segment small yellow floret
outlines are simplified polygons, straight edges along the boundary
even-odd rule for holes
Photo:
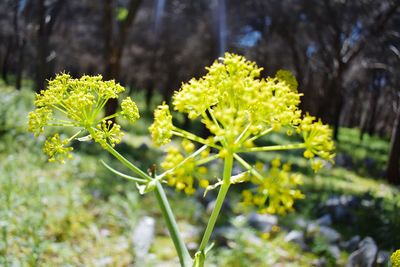
[[[164,145],[170,142],[171,141],[173,126],[172,121],[172,117],[170,113],[168,105],[164,104],[158,106],[156,110],[154,112],[154,118],[155,118],[153,123],[149,128],[149,130],[152,136],[154,143],[158,146]]]
[[[59,161],[57,162],[64,163],[65,158],[71,159],[72,157],[70,153],[73,149],[72,147],[66,147],[67,143],[68,145],[68,140],[61,140],[59,135],[55,134],[54,136],[48,138],[45,142],[43,150],[49,157],[49,161],[52,162]]]
[[[132,100],[130,97],[126,97],[121,103],[121,107],[123,116],[130,122],[132,123],[136,122],[136,120],[140,118],[139,111],[137,105]]]

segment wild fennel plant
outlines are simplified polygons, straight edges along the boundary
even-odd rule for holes
[[[178,254],[181,266],[204,266],[207,252],[211,247],[209,241],[225,198],[231,185],[248,182],[254,184],[253,188],[242,192],[244,207],[255,206],[262,212],[282,214],[293,209],[294,200],[305,197],[296,187],[302,182],[299,175],[291,173],[289,164],[282,164],[278,159],[273,161],[270,168],[266,171],[261,164],[252,165],[245,160],[242,154],[282,150],[301,149],[315,171],[321,168],[325,162],[334,160],[334,148],[329,127],[307,114],[302,114],[298,107],[301,95],[297,91],[297,81],[289,71],[279,71],[274,78],[261,79],[260,74],[262,68],[240,56],[227,53],[224,57],[213,63],[204,77],[183,83],[181,89],[174,94],[172,103],[174,110],[186,114],[190,120],[199,120],[208,130],[210,134],[207,139],[173,125],[173,118],[168,105],[164,104],[157,107],[154,113],[154,122],[149,128],[155,145],[166,147],[167,155],[161,166],[164,172],[160,173],[156,171],[149,173],[142,171],[115,150],[115,145],[121,141],[123,134],[120,126],[110,119],[123,117],[133,123],[140,117],[136,104],[129,97],[121,101],[121,111],[104,118],[103,109],[108,100],[116,98],[125,89],[113,81],[102,81],[101,76],[84,76],[79,79],[73,79],[67,74],[61,74],[49,83],[48,89],[38,94],[35,102],[37,109],[29,114],[29,130],[36,135],[42,134],[47,126],[73,127],[77,132],[64,141],[57,133],[46,140],[44,150],[48,155],[50,161],[64,162],[65,158],[71,157],[72,146],[68,146],[72,140],[88,141],[94,140],[131,170],[134,176],[121,173],[106,165],[113,172],[137,183],[140,193],[154,192],[167,227]],[[191,257],[179,233],[175,219],[163,188],[164,183],[190,195],[194,193],[197,187],[203,187],[205,191],[218,190],[216,201],[197,252]],[[284,132],[289,136],[297,134],[302,136],[303,142],[268,146],[257,146],[255,140],[272,132]],[[213,179],[208,173],[207,166],[213,161],[222,161],[223,169],[221,179]],[[181,146],[167,145],[174,136],[181,138]],[[235,162],[243,167],[243,172],[233,175],[232,170]],[[200,146],[197,150],[196,143]]]

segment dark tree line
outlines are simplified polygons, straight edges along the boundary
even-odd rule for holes
[[[74,75],[102,73],[107,79],[115,79],[130,87],[146,90],[147,104],[157,90],[167,102],[181,82],[205,72],[203,66],[208,65],[224,51],[240,53],[266,67],[264,75],[273,75],[279,68],[292,69],[299,81],[299,90],[304,94],[302,108],[334,126],[336,138],[340,126],[359,127],[363,139],[364,133],[377,134],[391,138],[391,148],[387,173],[389,181],[399,184],[400,137],[399,80],[400,60],[400,1],[388,0],[248,0],[200,0],[196,1],[170,0],[143,1],[139,0],[6,0],[0,2],[0,69],[3,80],[7,83],[14,83],[18,90],[21,86],[22,77],[34,80],[36,91],[42,89],[46,81],[60,71],[67,71]]]

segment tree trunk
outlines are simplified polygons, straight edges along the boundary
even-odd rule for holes
[[[104,55],[105,69],[104,73],[105,79],[113,79],[118,80],[120,75],[121,59],[127,36],[128,30],[135,18],[142,0],[130,0],[128,8],[128,14],[126,18],[118,24],[117,35],[113,33],[113,11],[112,0],[105,0],[103,8],[104,46]],[[112,115],[116,112],[118,105],[117,99],[110,99],[107,103],[105,108],[106,116]],[[115,40],[113,40],[114,34],[115,36]]]
[[[9,84],[8,77],[8,67],[9,67],[8,63],[11,52],[12,42],[10,39],[7,44],[5,55],[3,59],[2,66],[2,78],[7,85]]]
[[[24,63],[24,51],[26,43],[26,41],[20,28],[19,20],[20,16],[19,12],[20,6],[20,1],[15,1],[13,11],[14,12],[13,17],[13,24],[15,37],[16,49],[17,56],[16,57],[16,72],[15,85],[17,90],[21,89],[22,78],[22,74]]]
[[[45,81],[47,75],[46,66],[46,59],[48,48],[48,41],[46,37],[46,31],[45,26],[46,28],[45,17],[46,17],[45,2],[44,0],[37,0],[38,9],[38,13],[37,22],[39,27],[38,30],[38,36],[36,48],[37,58],[36,72],[35,83],[35,91],[38,92],[43,89]]]
[[[16,79],[15,83],[17,91],[18,90],[20,90],[22,85],[22,73],[23,73],[25,53],[24,53],[26,42],[24,38],[23,40],[22,38],[21,43],[18,48],[17,68],[16,71]]]
[[[393,127],[391,141],[389,156],[388,160],[387,173],[387,179],[389,183],[399,185],[400,183],[400,172],[399,168],[400,156],[400,110],[398,110],[394,126]]]
[[[333,115],[333,128],[334,130],[333,135],[333,139],[336,141],[338,141],[339,131],[340,125],[340,121],[342,110],[344,105],[344,101],[342,96],[339,96],[338,102],[337,103],[335,107],[335,112]]]
[[[62,9],[63,5],[67,3],[67,1],[59,0],[52,5],[51,8],[46,7],[45,0],[37,0],[38,11],[38,15],[37,19],[38,27],[37,42],[36,46],[37,58],[36,72],[35,83],[35,90],[38,92],[43,89],[46,82],[50,75],[50,68],[47,61],[48,54],[50,50],[50,37],[52,33],[55,22],[58,16]],[[46,21],[46,18],[49,18],[49,21]]]

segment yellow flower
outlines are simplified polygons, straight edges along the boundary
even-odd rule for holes
[[[121,142],[123,135],[120,125],[117,124],[112,122],[113,121],[107,120],[109,121],[102,121],[102,123],[97,125],[93,138],[96,142],[100,144],[103,148],[107,148],[107,144],[109,144],[114,147],[116,143],[117,144]]]
[[[125,89],[113,80],[109,81],[103,81],[101,76],[83,76],[78,79],[74,79],[68,74],[63,73],[57,75],[54,79],[49,81],[47,90],[42,90],[36,97],[35,104],[37,109],[29,113],[28,130],[35,134],[35,136],[44,133],[46,127],[56,126],[71,127],[79,130],[70,139],[62,141],[59,145],[56,145],[57,137],[53,137],[45,145],[46,152],[49,154],[51,160],[55,159],[57,154],[64,154],[63,148],[69,142],[75,138],[79,138],[88,134],[105,148],[107,144],[113,146],[121,141],[122,133],[119,125],[104,121],[103,110],[109,99],[115,99]],[[116,118],[122,115],[132,122],[136,121],[139,117],[139,113],[136,105],[129,97],[121,102],[122,111],[109,115],[106,119]],[[51,153],[58,151],[54,155]]]
[[[166,160],[163,164],[172,168],[185,159],[185,154],[194,151],[193,141],[209,147],[215,150],[215,156],[211,156],[200,154],[204,163],[218,158],[223,160],[228,156],[234,155],[235,160],[246,169],[243,176],[233,176],[229,183],[251,181],[257,185],[257,189],[245,193],[245,204],[252,203],[265,212],[284,213],[293,209],[294,201],[305,196],[295,187],[303,182],[299,176],[291,173],[290,164],[281,164],[279,157],[273,161],[269,170],[264,176],[259,173],[265,172],[262,164],[258,163],[254,166],[247,163],[239,154],[261,151],[296,149],[304,149],[303,155],[310,160],[314,172],[322,167],[325,161],[332,161],[335,155],[331,129],[320,121],[307,114],[303,114],[299,107],[301,94],[297,92],[298,83],[293,74],[288,71],[281,70],[277,72],[275,77],[260,78],[261,69],[253,62],[247,60],[242,56],[226,53],[224,57],[217,60],[210,67],[206,68],[207,72],[204,76],[182,84],[181,88],[174,93],[172,102],[174,110],[185,114],[191,120],[198,119],[209,131],[209,137],[201,137],[172,125],[172,116],[167,105],[163,104],[158,107],[154,114],[155,119],[150,129],[155,145],[162,145],[170,142],[173,135],[183,138],[183,152],[173,152],[177,155],[167,155]],[[289,136],[297,134],[302,136],[305,141],[281,145],[258,147],[256,140],[272,131],[284,132]],[[192,188],[194,176],[181,166],[170,175],[168,182],[178,188]],[[184,164],[188,168],[190,162],[196,162],[192,159]],[[191,172],[198,168],[193,164]],[[211,187],[216,188],[219,184],[218,182]]]
[[[72,147],[66,147],[69,141],[65,140],[61,140],[59,135],[55,134],[54,136],[48,138],[45,142],[43,150],[49,157],[49,161],[52,162],[57,161],[61,163],[64,163],[64,159],[66,158],[71,159],[72,157],[70,153],[73,149]]]
[[[199,186],[203,188],[208,188],[209,182],[206,178],[208,171],[207,167],[203,166],[198,166],[195,159],[193,158],[185,159],[189,154],[187,153],[192,153],[194,149],[194,145],[188,140],[184,139],[181,143],[181,147],[171,146],[167,147],[167,154],[164,160],[161,164],[161,167],[167,172],[166,177],[168,185],[174,187],[179,191],[184,191],[186,194],[191,195],[196,191],[195,188],[196,181],[198,181]],[[186,159],[186,161],[183,164],[181,163]]]
[[[392,267],[400,267],[400,249],[396,250],[391,256],[391,259]]]
[[[44,132],[44,128],[52,118],[52,110],[46,107],[42,107],[40,108],[39,108],[34,111],[29,112],[28,117],[28,130],[33,133],[37,136]]]
[[[295,200],[304,198],[304,196],[297,187],[302,184],[302,180],[301,175],[290,173],[290,165],[287,163],[283,165],[281,170],[281,161],[278,159],[273,160],[270,169],[264,175],[264,180],[254,179],[251,180],[256,184],[256,188],[249,190],[242,191],[243,202],[241,203],[245,206],[255,206],[259,209],[261,213],[275,213],[284,214],[289,211],[293,211],[293,205]]]
[[[130,97],[126,97],[121,103],[121,107],[123,116],[127,119],[132,123],[136,122],[136,120],[140,118],[139,111],[137,106],[132,100]]]
[[[170,142],[171,141],[173,126],[172,121],[172,117],[170,113],[168,105],[164,104],[158,106],[156,110],[154,111],[154,115],[155,119],[153,123],[149,128],[149,130],[152,136],[154,143],[158,146],[164,145]]]
[[[334,151],[335,147],[332,138],[332,130],[328,126],[323,124],[320,120],[316,121],[314,117],[307,115],[302,119],[298,129],[302,132],[305,143],[306,149],[304,153],[304,157],[311,159],[316,155],[325,160],[333,162],[333,159],[335,155],[333,151]]]

